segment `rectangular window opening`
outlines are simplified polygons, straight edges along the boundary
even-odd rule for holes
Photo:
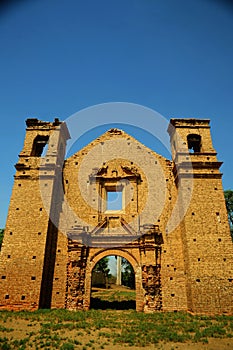
[[[118,190],[114,191],[115,190],[107,190],[107,196],[106,200],[107,202],[106,209],[109,211],[119,211],[123,209],[123,202],[122,191]]]

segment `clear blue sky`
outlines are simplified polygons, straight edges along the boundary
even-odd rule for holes
[[[29,117],[37,117],[42,120],[53,120],[55,116],[63,120],[83,108],[100,103],[120,101],[141,104],[157,111],[167,118],[174,117],[198,117],[211,119],[213,141],[218,153],[219,160],[224,161],[223,172],[223,184],[225,189],[233,188],[232,176],[233,162],[232,151],[233,129],[232,123],[233,109],[233,10],[228,1],[206,0],[91,0],[42,0],[24,1],[20,0],[0,8],[0,89],[1,143],[0,154],[1,158],[0,177],[0,227],[4,227],[13,182],[14,166],[23,144],[25,129],[25,119]],[[149,142],[145,136],[144,143]]]

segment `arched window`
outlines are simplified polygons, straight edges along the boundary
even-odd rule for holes
[[[44,148],[46,145],[49,139],[49,136],[39,135],[37,135],[34,140],[32,149],[31,156],[40,157],[42,155]]]
[[[201,152],[201,136],[197,134],[189,134],[187,137],[188,144],[188,148],[190,153],[196,153]]]

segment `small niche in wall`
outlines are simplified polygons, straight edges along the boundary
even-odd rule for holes
[[[0,278],[5,279],[6,279],[6,276],[5,275]]]
[[[35,276],[31,276],[31,280],[36,280],[36,277]]]
[[[200,282],[200,279],[196,279],[196,282]]]
[[[9,294],[5,295],[5,299],[9,299],[9,295],[7,295]]]
[[[26,299],[25,295],[22,295],[21,298],[21,300],[25,300]]]
[[[221,219],[220,214],[219,212],[216,212],[216,216],[219,223],[221,223]]]

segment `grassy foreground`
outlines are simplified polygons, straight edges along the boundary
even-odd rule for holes
[[[169,313],[149,314],[137,313],[133,311],[93,310],[85,312],[70,312],[66,310],[42,310],[31,313],[29,312],[0,312],[0,348],[5,350],[8,349],[39,349],[43,348],[52,349],[104,349],[107,344],[120,344],[133,345],[144,347],[150,344],[156,344],[160,341],[167,342],[184,342],[188,341],[197,342],[208,342],[208,338],[212,337],[221,338],[233,337],[233,317],[221,316],[215,317],[193,316],[183,313]]]
[[[41,310],[34,312],[12,312],[0,311],[0,350],[15,349],[19,350],[28,349],[56,349],[67,350],[78,349],[82,350],[97,349],[119,349],[125,346],[131,346],[131,348],[142,347],[150,347],[163,349],[159,344],[174,343],[193,343],[202,342],[202,344],[208,343],[208,339],[215,338],[229,339],[232,343],[233,333],[233,316],[219,316],[215,317],[201,316],[195,316],[185,313],[180,312],[174,313],[160,313],[150,314],[138,313],[133,310],[109,310],[92,309],[84,312],[73,312],[66,310]],[[175,347],[170,347],[170,349],[175,349]]]

